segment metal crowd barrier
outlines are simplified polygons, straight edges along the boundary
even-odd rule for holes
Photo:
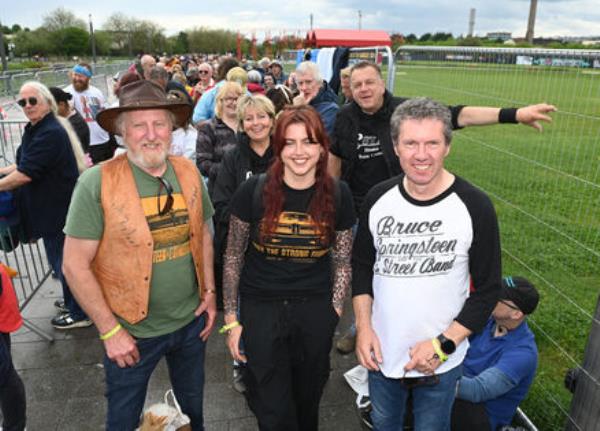
[[[2,251],[1,258],[3,263],[17,270],[18,274],[13,280],[20,310],[25,308],[52,272],[45,254],[45,250],[40,240],[30,243],[24,243],[20,242],[18,230],[14,223],[6,219],[0,218],[0,247]],[[0,166],[6,166],[15,162],[16,149],[20,144],[26,121],[8,120],[0,120]],[[27,319],[24,319],[24,325],[32,331],[48,341],[54,341],[53,337]]]
[[[14,278],[13,282],[17,296],[20,310],[25,308],[52,272],[51,268],[46,257],[45,250],[40,240],[30,243],[20,241],[18,229],[10,221],[0,217],[0,258],[2,262],[18,271],[18,275]],[[63,87],[69,84],[69,74],[70,68],[55,70],[42,70],[35,72],[5,74],[0,76],[0,95],[13,96],[18,92],[23,83],[29,80],[37,80],[48,86],[56,86]],[[16,162],[16,151],[21,142],[27,121],[2,119],[0,115],[0,166],[7,166]],[[95,66],[96,71],[91,80],[91,84],[107,95],[111,94],[109,87],[112,83],[112,75],[127,68],[129,63],[121,62]],[[54,337],[24,318],[24,325],[32,331],[48,341],[53,341]],[[4,114],[10,117],[12,111],[18,109],[12,97],[4,105]]]
[[[2,72],[0,75],[0,96],[15,96],[18,92],[23,83],[29,80],[37,80],[48,86],[53,86],[64,87],[70,84],[69,73],[72,67],[63,67],[56,69],[44,68],[40,69]],[[107,86],[106,81],[118,72],[127,69],[132,61],[119,61],[119,62],[100,64],[93,64],[94,76],[92,77],[91,84],[99,88],[105,94],[107,94]]]

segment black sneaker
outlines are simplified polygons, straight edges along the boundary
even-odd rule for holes
[[[76,320],[68,312],[66,313],[60,314],[53,318],[51,321],[52,326],[57,329],[64,330],[71,329],[89,327],[94,323],[88,318]]]
[[[235,390],[239,393],[243,394],[246,390],[246,386],[243,380],[244,366],[240,365],[234,365],[233,370],[233,374],[232,385],[234,389]]]
[[[54,303],[54,307],[58,310],[60,314],[68,313],[68,308],[67,308],[64,300],[56,300]]]
[[[372,430],[373,426],[371,416],[372,406],[370,400],[368,396],[363,396],[360,400],[357,410],[358,415],[362,425],[364,429]]]
[[[371,430],[373,429],[373,426],[371,416],[371,408],[370,406],[367,408],[362,408],[358,409],[358,411],[359,417],[364,428]]]

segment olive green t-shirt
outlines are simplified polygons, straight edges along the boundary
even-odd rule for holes
[[[166,202],[167,193],[158,180],[129,162],[142,203],[143,208],[154,242],[153,262],[148,314],[145,319],[133,325],[119,319],[124,328],[135,337],[144,338],[159,336],[172,332],[184,326],[194,318],[194,311],[199,304],[198,284],[189,243],[189,228],[187,207],[173,168],[170,162],[163,177],[173,186],[173,209],[163,216],[158,215]],[[104,226],[103,210],[101,204],[101,168],[97,166],[86,171],[80,176],[73,194],[64,230],[65,234],[77,238],[100,240],[103,234]],[[202,195],[203,217],[206,223],[212,216],[214,211],[204,184],[202,184]]]

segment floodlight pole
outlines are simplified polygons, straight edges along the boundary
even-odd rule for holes
[[[358,10],[358,30],[360,31],[362,28],[362,14],[361,10]]]
[[[92,52],[92,61],[93,67],[95,70],[96,60],[96,49],[95,38],[92,20],[92,16],[93,15],[89,14],[89,27]]]

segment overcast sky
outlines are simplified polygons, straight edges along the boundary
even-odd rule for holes
[[[414,33],[418,35],[428,32],[452,32],[455,36],[468,33],[469,8],[476,8],[475,34],[482,35],[491,31],[511,31],[514,37],[523,37],[526,31],[530,0],[351,0],[347,1],[337,0],[216,0],[212,2],[205,0],[154,0],[136,1],[114,0],[44,0],[0,0],[0,21],[6,25],[18,24],[34,29],[41,25],[44,14],[62,6],[86,21],[91,13],[96,28],[101,27],[107,17],[116,12],[121,12],[131,17],[150,20],[162,26],[167,35],[195,27],[222,28],[241,31],[248,34],[254,30],[259,37],[268,29],[274,36],[283,31],[306,31],[310,25],[309,14],[314,15],[314,28],[358,28],[358,10],[362,11],[362,29],[378,29],[406,34]],[[600,0],[539,0],[535,32],[536,36],[563,36],[600,35]]]

